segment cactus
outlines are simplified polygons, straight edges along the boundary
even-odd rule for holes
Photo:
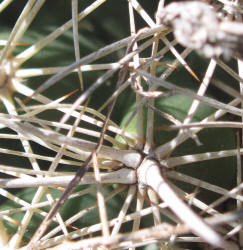
[[[242,44],[243,30],[241,1],[202,1],[166,3],[162,0],[155,3],[139,0],[53,1],[37,0],[19,1],[3,0],[0,4],[0,16],[2,23],[0,59],[1,138],[0,143],[1,160],[0,165],[0,247],[5,249],[205,249],[212,247],[227,249],[238,249],[242,244],[241,218],[242,214],[241,176],[242,132]]]

